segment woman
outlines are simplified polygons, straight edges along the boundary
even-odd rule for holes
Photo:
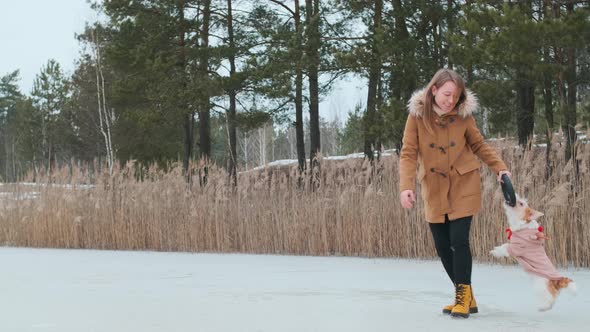
[[[455,303],[443,308],[443,313],[449,313],[453,316],[467,318],[470,314],[478,311],[471,287],[471,275],[472,259],[469,242],[469,234],[472,217],[481,210],[480,163],[476,156],[488,165],[500,181],[503,174],[510,175],[505,164],[491,147],[486,144],[476,125],[472,112],[479,108],[476,96],[465,88],[463,79],[454,71],[447,69],[440,69],[425,88],[414,93],[408,104],[409,112],[404,132],[403,145],[400,155],[400,200],[403,208],[412,208],[415,198],[416,167],[418,166],[417,176],[425,206],[425,218],[429,223],[437,252],[448,275],[455,286]]]

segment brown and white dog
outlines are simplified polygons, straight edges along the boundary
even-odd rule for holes
[[[543,232],[543,230],[536,220],[544,214],[529,207],[527,201],[517,196],[516,205],[513,207],[505,203],[503,204],[506,214],[508,220],[509,226],[506,230],[509,242],[494,248],[490,253],[496,257],[514,257],[525,271],[533,278],[539,297],[539,310],[543,311],[551,309],[561,289],[568,289],[575,292],[576,286],[572,280],[559,274],[545,253],[544,243],[547,238]]]

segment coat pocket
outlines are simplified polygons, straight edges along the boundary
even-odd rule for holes
[[[459,192],[459,196],[462,197],[480,194],[481,192],[481,181],[479,169],[480,169],[481,165],[479,161],[475,159],[468,162],[454,165],[458,176],[455,188],[452,190],[456,190]]]
[[[473,160],[466,163],[460,163],[455,165],[455,169],[456,169],[458,174],[460,175],[464,175],[475,170],[479,170],[481,166],[480,162],[477,160],[473,159]]]

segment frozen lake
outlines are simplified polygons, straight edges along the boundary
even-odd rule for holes
[[[578,295],[563,293],[551,311],[542,313],[535,310],[533,290],[526,275],[519,268],[474,264],[473,285],[480,312],[467,319],[453,319],[441,313],[442,306],[452,302],[453,289],[438,261],[333,257],[313,257],[225,254],[206,254],[2,248],[0,252],[2,271],[0,278],[0,331],[118,332],[181,331],[474,331],[586,331],[590,323],[589,270],[581,269],[563,272],[577,282]]]

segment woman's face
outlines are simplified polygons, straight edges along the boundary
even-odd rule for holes
[[[433,93],[436,105],[445,113],[452,111],[455,107],[459,99],[461,93],[454,82],[448,81],[439,88],[435,86],[432,87],[432,93]]]

